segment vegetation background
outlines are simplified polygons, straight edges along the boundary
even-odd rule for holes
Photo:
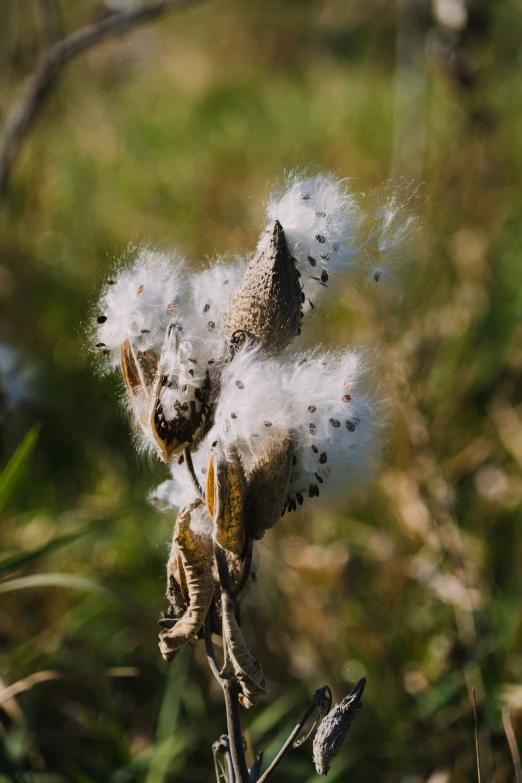
[[[311,507],[306,517],[287,516],[261,547],[261,584],[245,616],[245,633],[267,673],[271,697],[244,720],[249,738],[271,759],[318,685],[329,683],[340,699],[363,674],[368,678],[363,710],[327,779],[357,783],[463,783],[477,779],[471,689],[476,687],[483,781],[511,783],[515,776],[502,718],[522,737],[522,528],[520,514],[522,483],[522,8],[517,0],[263,0],[212,0],[145,25],[89,51],[66,68],[25,140],[0,205],[0,341],[19,350],[21,364],[32,369],[31,398],[1,416],[1,463],[5,466],[23,441],[0,481],[1,530],[0,594],[0,777],[1,781],[145,783],[212,781],[211,743],[225,730],[222,696],[207,672],[199,645],[167,666],[156,648],[157,618],[164,607],[164,566],[174,518],[157,513],[145,498],[166,471],[136,457],[113,378],[96,378],[83,333],[91,306],[112,262],[133,242],[178,246],[198,265],[217,253],[249,253],[262,224],[264,198],[284,169],[306,165],[354,178],[354,188],[367,193],[394,175],[422,184],[417,204],[427,230],[417,239],[425,270],[408,305],[393,309],[348,290],[336,290],[335,305],[316,322],[311,339],[331,343],[378,344],[393,410],[385,470],[364,498],[346,498],[345,511],[334,513]],[[126,2],[3,0],[0,7],[0,110],[4,118],[46,44],[41,11],[58,9],[58,24],[66,33],[123,6]],[[309,742],[288,757],[275,779],[308,783],[316,780]]]

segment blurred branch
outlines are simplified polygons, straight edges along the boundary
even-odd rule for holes
[[[46,46],[51,46],[61,39],[63,34],[59,8],[56,0],[38,0],[39,12],[41,20],[43,39]]]
[[[118,12],[96,23],[84,27],[56,43],[48,49],[33,73],[29,78],[21,96],[8,115],[0,142],[0,198],[5,192],[10,172],[25,136],[34,121],[39,110],[64,65],[80,54],[109,38],[120,34],[135,26],[152,20],[168,12],[185,8],[196,4],[199,0],[159,0],[130,10]]]
[[[502,716],[503,725],[508,742],[512,757],[515,771],[516,783],[522,783],[522,767],[516,738],[512,723],[510,707],[506,705],[503,709]]]

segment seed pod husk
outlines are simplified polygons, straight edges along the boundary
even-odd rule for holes
[[[250,261],[239,285],[231,298],[224,320],[225,332],[229,340],[233,340],[235,334],[246,335],[254,344],[260,344],[266,354],[276,354],[285,348],[299,332],[301,313],[302,299],[298,273],[293,259],[289,251],[283,227],[276,221],[268,239]]]
[[[280,518],[282,509],[288,490],[291,474],[293,457],[295,446],[291,431],[281,432],[280,437],[267,442],[253,466],[247,477],[247,487],[246,516],[249,534],[256,539],[262,539],[265,532],[274,526]]]
[[[214,524],[214,536],[217,543],[224,549],[241,558],[245,548],[245,506],[246,484],[244,470],[239,456],[236,450],[232,449],[229,455],[225,454],[221,442],[217,441],[211,450],[207,475],[206,500],[210,516]]]
[[[366,682],[366,678],[361,678],[352,692],[339,703],[335,705],[322,721],[317,731],[313,744],[313,758],[317,773],[321,775],[327,775],[332,758],[336,755],[345,739],[353,721],[362,707],[362,697]]]
[[[161,631],[159,635],[160,640],[159,644],[162,656],[170,662],[182,648],[195,639],[203,624],[214,593],[214,585],[212,573],[212,558],[208,546],[191,528],[191,519],[201,513],[207,514],[203,502],[196,500],[184,508],[177,516],[174,538],[179,550],[182,569],[185,577],[188,597],[188,608],[172,628]]]
[[[126,338],[121,347],[121,365],[123,379],[126,387],[131,408],[136,419],[146,432],[148,427],[149,414],[153,393],[153,386],[157,369],[157,360],[150,351],[140,351],[136,349],[130,340]]]

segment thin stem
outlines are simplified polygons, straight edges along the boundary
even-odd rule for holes
[[[310,704],[298,722],[272,763],[258,780],[257,783],[263,783],[270,777],[294,742],[308,720],[315,710],[320,707],[319,694],[323,689],[319,689],[314,696]]]
[[[258,783],[261,773],[263,757],[263,753],[262,751],[257,754],[250,770],[250,783]]]
[[[183,453],[184,461],[188,471],[191,480],[195,490],[199,498],[203,501],[205,501],[205,495],[200,484],[195,472],[191,455],[191,451],[189,445],[183,449]]]
[[[515,771],[516,783],[522,783],[522,766],[516,738],[512,723],[510,707],[506,705],[502,711],[502,717],[504,730],[508,741]]]
[[[230,595],[232,595],[232,587],[226,554],[225,550],[221,548],[218,544],[216,544],[214,549],[220,582],[222,589],[226,591]]]
[[[208,612],[204,624],[204,637],[208,663],[212,673],[221,686],[223,686],[223,681],[220,676],[220,671],[215,654],[214,647],[211,636],[211,622],[210,615]]]
[[[253,542],[251,538],[247,541],[247,549],[244,560],[242,572],[238,582],[231,592],[231,596],[235,598],[240,594],[246,585],[250,574],[253,550]]]
[[[249,774],[244,752],[240,713],[240,707],[238,699],[239,693],[239,688],[238,684],[229,680],[224,680],[223,688],[226,706],[228,735],[229,739],[231,756],[235,775],[238,783],[249,783]]]
[[[477,764],[477,775],[478,783],[481,783],[481,767],[480,752],[479,737],[478,728],[477,709],[476,694],[476,690],[474,687],[472,690],[474,719],[475,735],[476,756]]]

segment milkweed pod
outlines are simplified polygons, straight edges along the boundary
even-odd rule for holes
[[[292,468],[292,461],[295,448],[295,444],[291,431],[282,431],[280,436],[267,442],[255,462],[247,478],[247,510],[246,517],[248,521],[250,535],[257,540],[263,538],[265,531],[273,527],[281,517],[281,513],[288,491]]]
[[[251,709],[255,704],[260,696],[269,692],[260,663],[249,652],[242,633],[235,616],[233,601],[227,593],[222,591],[222,610],[223,638],[225,654],[224,665],[220,676],[225,679],[235,678],[241,685],[242,693],[239,697],[240,703],[247,709]]]
[[[366,682],[365,678],[361,678],[351,693],[331,709],[321,723],[317,731],[313,744],[313,758],[317,773],[321,775],[327,775],[332,758],[336,755],[345,739],[353,721],[362,707],[362,697]]]
[[[136,419],[144,430],[147,431],[149,414],[153,392],[153,386],[157,368],[157,360],[150,351],[138,351],[129,339],[125,339],[120,349],[122,374],[126,388],[131,409]]]
[[[188,595],[188,608],[172,628],[161,631],[159,635],[160,640],[159,644],[162,655],[168,661],[173,660],[178,652],[190,642],[195,639],[203,624],[212,600],[214,589],[212,570],[212,560],[208,543],[191,528],[191,521],[195,526],[199,521],[198,517],[202,514],[206,515],[206,509],[199,499],[186,506],[179,514],[176,523],[174,539],[178,547]]]
[[[217,543],[224,549],[239,557],[243,554],[245,546],[245,506],[246,484],[244,469],[237,451],[232,448],[228,456],[224,452],[221,441],[217,441],[211,450],[207,475],[206,499],[210,516],[214,525],[214,536]]]
[[[161,356],[159,361],[149,422],[150,427],[160,458],[167,463],[186,446],[192,443],[201,433],[210,411],[209,401],[211,388],[209,371],[198,381],[180,382],[181,367],[178,354],[180,346],[181,326],[172,320],[168,327]]]
[[[256,344],[260,344],[267,354],[277,353],[284,349],[299,332],[302,301],[299,277],[294,261],[289,251],[285,234],[282,225],[276,220],[268,235],[264,235],[254,256],[249,263],[238,287],[232,296],[224,318],[225,333],[229,341],[237,334],[246,334]]]

